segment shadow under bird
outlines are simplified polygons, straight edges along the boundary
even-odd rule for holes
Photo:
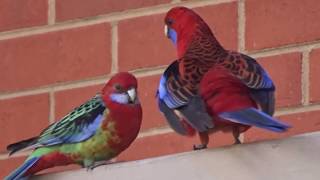
[[[10,151],[10,155],[21,150],[34,149],[31,155],[27,158],[25,162],[8,176],[7,175],[6,180],[26,179],[37,172],[51,167],[72,164],[78,164],[89,169],[92,169],[97,166],[103,164],[108,160],[115,157],[129,146],[136,138],[140,129],[142,117],[142,110],[137,95],[137,81],[134,76],[126,72],[121,72],[112,77],[103,88],[101,92],[65,116],[59,121],[52,124],[41,132],[39,136],[35,137],[12,144],[6,148]]]
[[[240,144],[239,135],[247,130],[252,126],[276,132],[285,132],[290,126],[273,118],[275,106],[275,99],[274,97],[275,87],[268,73],[260,66],[256,60],[246,55],[236,52],[224,49],[215,37],[211,30],[204,20],[192,10],[185,7],[175,7],[168,11],[165,17],[165,34],[174,44],[176,48],[178,58],[170,64],[161,77],[157,94],[159,109],[164,115],[170,126],[178,133],[182,135],[194,135],[196,130],[200,137],[201,144],[193,146],[195,150],[206,148],[209,142],[209,138],[208,134],[217,131],[232,132],[235,140],[235,144]]]

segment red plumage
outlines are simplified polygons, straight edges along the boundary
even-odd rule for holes
[[[225,50],[215,37],[209,27],[200,16],[190,9],[183,7],[175,7],[168,11],[165,18],[166,32],[168,37],[176,44],[178,59],[171,64],[164,73],[160,81],[158,92],[159,109],[163,112],[171,127],[177,132],[183,135],[188,135],[190,131],[185,129],[184,121],[199,132],[202,145],[194,148],[199,149],[204,148],[208,143],[208,133],[219,130],[228,131],[232,130],[236,143],[240,143],[238,138],[240,133],[245,131],[252,125],[269,130],[279,132],[285,131],[289,126],[276,120],[271,117],[274,112],[274,94],[275,88],[271,79],[265,70],[260,66],[256,60],[246,55],[236,52]],[[258,106],[264,112],[258,111]]]

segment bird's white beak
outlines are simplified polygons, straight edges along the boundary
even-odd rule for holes
[[[127,93],[129,97],[132,102],[135,102],[137,94],[136,93],[136,89],[134,88],[130,89],[127,91]]]
[[[166,24],[164,27],[164,32],[166,37],[168,37],[168,26]]]

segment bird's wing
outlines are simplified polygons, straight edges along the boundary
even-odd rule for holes
[[[97,95],[80,106],[76,108],[71,112],[65,116],[59,121],[51,125],[43,131],[38,138],[36,146],[48,146],[66,143],[75,143],[83,141],[89,138],[95,134],[97,129],[100,127],[101,123],[105,118],[107,111],[108,110],[103,102],[101,95]]]
[[[180,120],[179,114],[190,124],[193,128],[200,132],[206,131],[214,126],[211,118],[207,112],[205,104],[202,99],[194,88],[188,84],[188,82],[181,78],[179,71],[179,61],[174,61],[166,70],[163,75],[162,75],[157,93],[158,100],[160,111],[163,112],[168,122],[175,131],[181,134],[186,135],[188,131],[183,127],[185,127]],[[176,112],[180,113],[178,114]]]
[[[260,106],[263,111],[264,112],[272,116],[274,113],[275,105],[275,101],[274,94],[275,88],[274,84],[272,80],[265,70],[258,64],[256,60],[246,55],[237,53],[230,52],[225,61],[223,61],[222,65],[229,70],[232,74],[240,79],[245,85],[251,89],[251,94],[253,98]]]

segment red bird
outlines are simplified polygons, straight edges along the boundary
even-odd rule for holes
[[[194,130],[198,131],[201,140],[201,144],[193,147],[199,149],[206,148],[209,140],[208,133],[220,130],[225,131],[232,131],[235,139],[235,143],[240,143],[239,134],[253,126],[277,132],[282,132],[290,127],[286,124],[272,118],[274,111],[274,94],[275,88],[271,79],[265,70],[259,65],[255,59],[240,53],[226,50],[222,47],[213,34],[209,27],[200,16],[190,9],[183,7],[175,7],[168,12],[165,18],[166,35],[174,43],[177,48],[178,60],[174,61],[166,70],[161,78],[158,90],[158,101],[160,110],[165,116],[168,122],[173,129],[180,134],[185,135],[190,135],[194,134]],[[258,110],[260,107],[262,111]]]
[[[80,106],[76,108],[60,120],[52,124],[42,131],[39,136],[31,138],[12,144],[6,148],[10,151],[10,155],[21,150],[34,149],[30,156],[26,159],[24,163],[4,179],[9,180],[25,179],[40,171],[51,167],[72,164],[78,164],[89,169],[92,169],[115,157],[131,145],[139,133],[142,117],[142,109],[137,96],[137,80],[132,74],[125,72],[115,74],[98,94]]]

